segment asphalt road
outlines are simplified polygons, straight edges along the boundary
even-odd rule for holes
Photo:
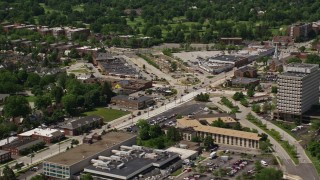
[[[239,103],[234,101],[234,104],[238,105],[240,109],[239,108],[240,113],[236,113],[237,119],[240,119],[240,123],[245,126],[251,128],[257,129],[259,133],[264,133],[264,131],[246,119],[247,113],[251,113],[261,120],[261,121],[267,125],[268,129],[274,129],[278,131],[282,136],[284,140],[289,140],[290,144],[294,144],[297,148],[300,163],[297,165],[295,165],[288,154],[276,140],[269,136],[270,141],[276,153],[280,159],[282,159],[284,169],[284,172],[290,174],[300,176],[304,180],[318,180],[320,179],[315,168],[308,157],[306,156],[304,151],[300,144],[296,140],[292,141],[294,138],[273,124],[263,119],[252,112],[250,108],[246,108]],[[213,103],[223,110],[228,110],[228,108],[218,103],[220,101],[220,97],[216,97],[211,99]]]

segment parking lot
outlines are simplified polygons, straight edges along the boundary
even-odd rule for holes
[[[238,152],[234,152],[230,150],[221,150],[225,148],[218,147],[220,148],[217,151],[218,156],[214,158],[210,158],[210,152],[204,152],[201,156],[206,158],[198,163],[190,162],[185,164],[184,168],[185,172],[176,179],[190,180],[207,179],[235,179],[239,176],[245,174],[248,176],[252,176],[256,173],[255,168],[255,162],[264,162],[262,166],[267,167],[273,167],[277,168],[277,166],[273,165],[274,157],[271,155],[261,155],[249,154]]]
[[[168,126],[175,126],[176,120],[178,116],[186,116],[190,114],[194,115],[197,114],[201,114],[208,113],[203,109],[206,107],[206,103],[190,102],[184,106],[180,106],[176,108],[172,109],[169,110],[161,114],[146,120],[151,124],[149,125],[153,125],[157,124],[161,126],[167,125]],[[138,131],[138,127],[134,126],[132,127],[127,128],[127,131],[134,131],[134,132]]]

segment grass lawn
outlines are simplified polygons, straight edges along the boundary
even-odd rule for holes
[[[174,172],[170,175],[175,176],[181,175],[180,174],[184,171],[182,170],[184,169],[180,168]]]
[[[83,12],[84,10],[83,4],[78,5],[71,8],[75,11]]]
[[[69,72],[74,73],[89,73],[93,72],[86,69],[75,69],[77,70],[72,70]]]
[[[112,109],[104,108],[96,108],[92,111],[87,112],[83,113],[88,116],[89,115],[98,115],[103,117],[105,122],[109,122],[121,117],[130,113],[129,111],[124,111]]]
[[[28,101],[29,102],[35,102],[36,97],[34,96],[28,96],[26,97]]]

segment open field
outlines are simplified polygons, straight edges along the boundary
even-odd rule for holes
[[[83,113],[88,116],[89,115],[98,115],[103,117],[105,122],[109,122],[121,117],[130,113],[131,112],[118,110],[113,109],[103,108],[96,108],[92,111],[87,112]]]

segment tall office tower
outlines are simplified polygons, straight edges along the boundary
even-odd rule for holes
[[[319,96],[320,74],[319,65],[313,64],[296,63],[292,63],[284,66],[284,72],[278,76],[278,87],[277,100],[278,118],[285,120],[293,120],[296,118],[302,119],[302,114],[309,110],[312,106],[319,103]]]

